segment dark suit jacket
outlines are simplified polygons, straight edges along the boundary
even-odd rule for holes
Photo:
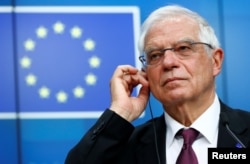
[[[163,115],[154,119],[156,130],[157,138],[155,141],[153,128],[151,120],[135,128],[132,125],[110,110],[106,110],[96,123],[85,135],[77,145],[69,152],[65,162],[67,164],[123,164],[157,164],[158,160],[156,150],[157,147],[161,164],[165,164],[166,158],[165,145],[166,127]],[[223,111],[228,118],[229,127],[242,142],[248,147],[250,147],[250,112],[245,112],[247,111],[232,109],[221,102],[221,113]],[[237,142],[232,138],[226,129],[220,118],[219,126],[218,143],[217,147],[235,147]],[[208,125],[212,120],[208,120]]]

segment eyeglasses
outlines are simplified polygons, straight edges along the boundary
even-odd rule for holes
[[[202,44],[207,46],[212,49],[214,49],[210,44],[201,42],[193,42],[187,41],[183,41],[178,43],[173,47],[172,48],[158,49],[152,50],[150,51],[145,53],[145,55],[140,56],[139,59],[142,63],[144,66],[151,65],[156,65],[160,64],[163,60],[165,55],[165,51],[169,50],[173,52],[179,59],[186,59],[191,56],[192,56],[193,53],[196,52],[198,47],[197,46],[198,44]]]

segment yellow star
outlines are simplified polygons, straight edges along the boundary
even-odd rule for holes
[[[47,29],[45,27],[41,26],[36,30],[37,37],[40,38],[46,38],[47,34]]]
[[[39,94],[41,98],[49,98],[50,93],[50,89],[45,86],[41,87],[39,90]]]
[[[74,88],[73,91],[75,97],[78,98],[82,98],[84,96],[85,92],[84,88],[80,87],[82,86],[78,86]]]
[[[85,77],[86,84],[87,83],[89,85],[95,85],[97,80],[97,78],[94,74],[90,73]]]
[[[21,67],[24,68],[30,68],[31,64],[31,59],[29,57],[25,56],[21,58],[23,59],[20,60]]]
[[[64,31],[65,25],[59,21],[57,21],[53,26],[54,32],[58,34],[62,34]]]
[[[35,75],[31,74],[30,74],[26,76],[26,81],[27,85],[32,86],[34,86],[36,84],[37,78]]]
[[[24,42],[24,46],[25,50],[29,51],[33,51],[35,48],[35,42],[31,39],[29,39]]]
[[[83,42],[83,47],[84,45],[85,50],[90,51],[94,50],[95,46],[95,42],[91,39],[88,39]]]
[[[73,39],[74,38],[80,38],[82,34],[82,29],[77,26],[74,26],[71,30],[70,32]]]
[[[100,58],[97,57],[97,56],[93,56],[89,59],[89,63],[90,67],[94,68],[98,68],[99,67],[101,62]]]
[[[60,103],[66,103],[67,101],[68,96],[66,92],[62,91],[59,91],[56,95],[57,101]]]

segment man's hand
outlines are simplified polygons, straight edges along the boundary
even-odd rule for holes
[[[148,82],[146,78],[146,73],[142,71],[139,71],[138,69],[128,65],[122,65],[117,67],[111,79],[110,83],[110,87],[112,100],[111,104],[110,109],[128,121],[131,122],[140,116],[146,107],[149,96],[149,86]],[[137,97],[131,97],[131,94],[134,88],[141,83],[142,86]]]

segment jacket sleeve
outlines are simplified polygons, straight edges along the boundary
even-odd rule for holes
[[[65,164],[91,164],[112,163],[116,163],[116,158],[120,156],[120,154],[126,146],[127,143],[134,129],[133,125],[125,120],[114,112],[110,110],[106,110],[97,121],[91,129],[87,132],[76,146],[71,149],[66,158]]]

